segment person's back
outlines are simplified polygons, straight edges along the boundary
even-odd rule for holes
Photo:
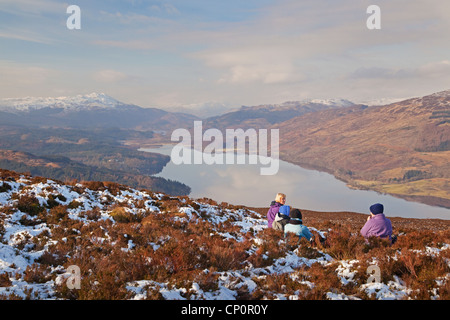
[[[296,209],[291,209],[289,214],[290,218],[289,222],[285,225],[284,229],[285,235],[290,232],[296,234],[299,238],[300,239],[303,237],[310,241],[314,238],[312,234],[307,227],[303,225],[302,220],[302,216],[300,210]]]
[[[375,237],[384,238],[388,238],[391,242],[392,230],[392,225],[390,219],[386,218],[383,212],[385,208],[380,204],[375,204],[370,207],[371,215],[359,233],[366,238]]]
[[[267,213],[268,225],[269,229],[273,227],[273,222],[275,219],[279,211],[279,208],[285,204],[286,200],[286,196],[282,193],[278,193],[276,196],[275,201],[271,201],[270,207]]]
[[[273,222],[272,223],[272,227],[276,230],[284,231],[284,229],[285,225],[289,222],[290,218],[289,219],[290,206],[285,205],[281,205],[283,206],[280,206]]]

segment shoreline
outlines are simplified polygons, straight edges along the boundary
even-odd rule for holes
[[[378,190],[359,185],[360,184],[353,184],[351,180],[346,179],[341,176],[334,174],[331,169],[316,166],[298,161],[293,162],[287,160],[283,157],[280,157],[280,161],[281,160],[304,169],[327,173],[331,175],[338,180],[344,182],[349,189],[358,190],[363,190],[372,191],[377,193],[381,195],[386,195],[390,196],[407,201],[430,206],[438,208],[446,209],[450,209],[450,200],[443,198],[436,197],[430,196],[408,195],[404,195],[392,193],[381,192]],[[159,142],[144,144],[139,144],[138,151],[144,151],[141,149],[156,149],[172,145],[173,146],[177,144],[170,142],[164,142]],[[419,219],[434,219],[432,218],[416,218]],[[137,146],[136,144],[133,145]]]
[[[313,165],[305,162],[297,161],[292,161],[287,159],[280,156],[280,160],[293,164],[305,169],[318,171],[327,173],[333,176],[338,180],[342,181],[346,184],[348,188],[356,190],[365,190],[372,191],[376,192],[380,194],[387,195],[408,201],[446,209],[450,209],[450,199],[443,198],[439,197],[420,195],[405,195],[396,193],[392,193],[382,192],[376,189],[363,186],[351,180],[345,178],[339,175],[336,175],[334,171],[331,169]]]

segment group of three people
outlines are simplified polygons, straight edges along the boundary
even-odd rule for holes
[[[313,241],[313,235],[307,227],[302,224],[302,215],[299,209],[291,208],[286,203],[286,195],[282,193],[278,193],[275,199],[270,205],[270,207],[267,213],[268,227],[283,231],[284,231],[285,235],[289,232],[296,234],[300,238],[304,237],[309,241]],[[385,239],[389,239],[389,241],[393,242],[391,221],[384,214],[384,205],[377,203],[369,207],[370,215],[365,224],[360,231],[361,235],[367,239],[371,237],[377,237]]]

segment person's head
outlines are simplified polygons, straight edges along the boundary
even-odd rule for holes
[[[286,201],[286,195],[282,193],[278,193],[276,196],[275,201],[280,203],[284,205]]]
[[[302,214],[300,210],[296,208],[292,208],[290,211],[289,216],[291,219],[292,220],[296,220],[300,222],[301,224],[302,220]]]
[[[372,213],[372,215],[382,214],[384,211],[384,206],[382,204],[378,203],[377,203],[375,204],[374,204],[369,208],[371,213]]]

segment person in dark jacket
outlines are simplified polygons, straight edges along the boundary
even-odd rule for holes
[[[276,218],[281,206],[285,205],[286,201],[286,195],[282,193],[278,193],[275,198],[275,200],[271,202],[270,207],[267,213],[268,225],[269,229],[273,227],[273,222]]]
[[[313,234],[310,231],[307,227],[303,225],[301,211],[298,209],[294,208],[290,210],[290,219],[289,221],[284,228],[285,236],[290,232],[296,234],[299,238],[299,240],[303,237],[307,239],[308,241],[312,242],[314,238]]]

